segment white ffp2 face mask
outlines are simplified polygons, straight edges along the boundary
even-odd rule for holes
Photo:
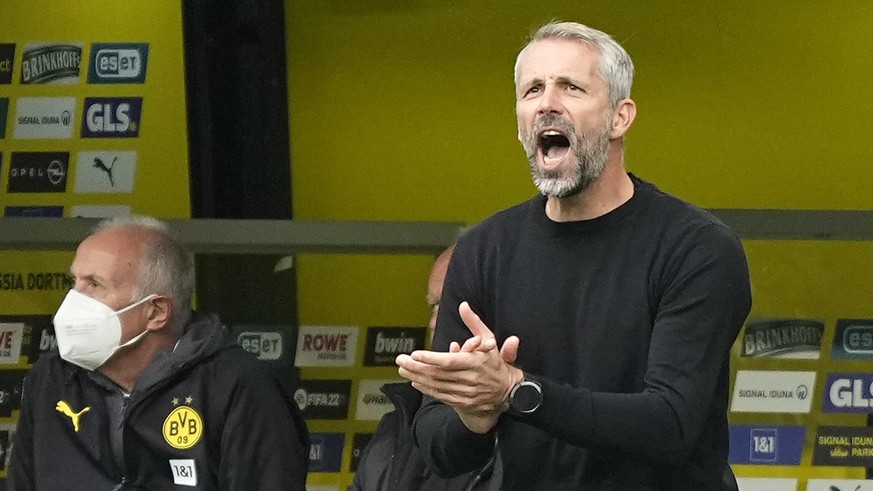
[[[70,290],[54,316],[53,322],[60,356],[65,360],[90,371],[94,370],[104,364],[118,349],[134,344],[146,334],[146,330],[121,345],[122,326],[118,315],[123,313],[157,296],[150,295],[122,309],[117,311],[97,300],[74,290]]]

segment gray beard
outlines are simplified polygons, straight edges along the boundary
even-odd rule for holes
[[[538,121],[531,132],[524,137],[523,145],[529,160],[529,166],[534,183],[541,194],[549,197],[564,198],[578,195],[586,190],[599,179],[603,172],[608,157],[609,145],[608,135],[612,125],[612,116],[610,115],[605,126],[601,130],[578,135],[573,124],[557,116],[547,116]],[[571,138],[570,148],[575,150],[576,164],[571,170],[571,176],[561,177],[559,173],[547,171],[541,173],[537,161],[538,148],[536,136],[540,128],[546,126],[555,126],[562,127]]]

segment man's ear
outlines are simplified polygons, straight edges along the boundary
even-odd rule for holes
[[[152,299],[148,302],[148,330],[158,330],[162,329],[168,325],[172,316],[173,310],[172,303],[169,297],[163,296],[159,296]]]
[[[635,118],[636,112],[636,106],[634,101],[630,99],[622,99],[616,106],[613,112],[612,128],[609,137],[611,140],[620,139],[627,133]]]

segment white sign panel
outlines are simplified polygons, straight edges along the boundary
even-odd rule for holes
[[[807,481],[806,491],[873,491],[873,480],[860,480],[838,479],[811,479]]]
[[[356,409],[356,419],[378,421],[387,412],[394,410],[394,405],[387,396],[380,391],[381,386],[387,383],[393,383],[402,382],[402,380],[377,380],[369,379],[360,381],[358,391]]]
[[[357,349],[358,327],[352,326],[301,326],[299,331],[295,361],[295,366],[299,367],[322,366],[354,366]]]
[[[24,327],[24,323],[0,323],[0,364],[15,364],[19,362]]]
[[[137,151],[91,151],[89,152],[79,152],[77,157],[75,183],[74,192],[79,193],[129,193],[133,191],[137,157]]]
[[[810,371],[738,371],[735,382],[731,408],[731,412],[792,413],[809,413],[812,403],[816,372]]]
[[[739,491],[796,491],[797,487],[797,480],[786,478],[737,478],[738,486]]]
[[[72,207],[70,216],[74,217],[93,218],[106,218],[128,216],[132,215],[130,206],[122,205],[77,205]]]
[[[23,97],[17,99],[14,132],[14,139],[68,139],[72,137],[73,125],[76,120],[75,115],[76,99],[72,97]]]

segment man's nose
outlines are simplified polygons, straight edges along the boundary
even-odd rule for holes
[[[543,93],[539,100],[540,104],[538,110],[538,112],[542,114],[549,113],[563,113],[563,108],[560,97],[560,88],[553,84],[547,84],[543,89]]]

